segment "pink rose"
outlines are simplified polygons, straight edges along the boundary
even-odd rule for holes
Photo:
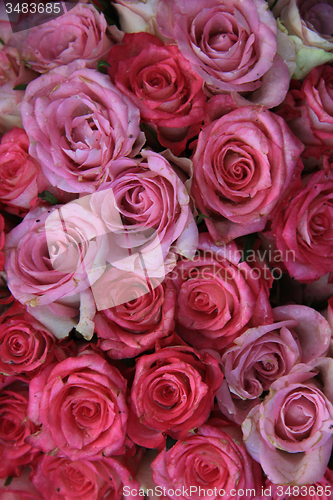
[[[113,169],[123,166],[135,166],[135,161],[131,159],[140,151],[144,141],[144,136],[139,127],[140,114],[138,108],[111,83],[109,77],[95,70],[84,68],[85,63],[81,60],[57,68],[31,82],[27,87],[21,107],[23,124],[31,143],[29,153],[40,162],[44,173],[52,185],[69,192],[83,193],[95,191],[97,187],[113,178]]]
[[[99,354],[84,352],[74,358],[70,357],[46,368],[35,378],[29,384],[30,396],[28,413],[30,420],[37,425],[41,425],[41,431],[30,437],[30,443],[45,453],[57,452],[57,456],[69,458],[73,460],[106,457],[123,451],[125,439],[128,411],[125,399],[126,395],[126,382],[117,369],[109,364]]]
[[[79,3],[65,14],[39,26],[31,28],[28,36],[24,42],[23,56],[24,60],[28,62],[32,69],[41,73],[45,73],[56,67],[69,64],[69,63],[78,59],[82,59],[86,61],[88,67],[95,68],[99,59],[104,59],[106,55],[113,43],[108,37],[106,32],[107,25],[103,14],[98,12],[93,5]]]
[[[143,352],[154,347],[156,341],[167,336],[174,329],[175,289],[170,279],[162,283],[155,278],[148,279],[133,273],[114,268],[105,272],[97,282],[96,287],[101,292],[94,297],[101,308],[103,298],[98,295],[106,297],[108,301],[114,296],[114,307],[108,307],[98,312],[94,319],[96,335],[100,340],[99,345],[102,350],[107,352],[109,358],[120,359],[134,357]]]
[[[7,235],[5,248],[6,258],[5,266],[9,288],[16,299],[29,308],[29,312],[49,328],[59,338],[66,336],[76,323],[74,318],[80,314],[80,322],[76,329],[88,338],[92,337],[94,326],[92,320],[95,314],[95,304],[89,287],[100,277],[105,268],[108,249],[106,238],[106,229],[102,221],[78,201],[62,206],[36,209],[28,213],[24,220]]]
[[[135,375],[132,387],[129,405],[130,411],[128,427],[128,434],[135,443],[150,448],[154,448],[164,444],[165,439],[163,434],[167,434],[176,439],[184,437],[188,431],[203,424],[207,419],[213,406],[215,393],[221,384],[223,376],[218,363],[210,354],[206,353],[201,354],[190,347],[177,345],[163,348],[150,355],[144,355],[137,360]]]
[[[280,266],[282,260],[291,277],[303,283],[310,283],[332,271],[332,259],[333,253],[332,232],[333,216],[331,208],[333,197],[333,171],[326,174],[323,170],[307,176],[302,179],[303,187],[296,192],[288,204],[282,208],[274,221],[270,232],[263,233],[264,243],[270,247],[274,265]],[[280,263],[273,259],[277,253]]]
[[[204,5],[200,0],[192,1],[190,8],[185,0],[163,0],[158,4],[157,23],[163,35],[175,40],[181,53],[190,63],[194,71],[204,80],[207,90],[212,94],[229,92],[254,93],[248,96],[254,103],[272,107],[281,103],[289,87],[289,74],[287,66],[277,53],[277,26],[274,17],[263,0],[253,0],[224,2],[223,0],[207,0]]]
[[[5,260],[4,253],[2,250],[5,242],[5,233],[4,231],[5,227],[5,223],[4,219],[1,214],[0,217],[0,271],[4,270],[3,269]]]
[[[320,480],[325,472],[331,454],[333,438],[333,406],[321,390],[318,381],[312,380],[316,373],[311,371],[311,366],[300,364],[286,376],[280,378],[271,384],[269,393],[261,404],[252,409],[242,425],[244,440],[247,449],[251,456],[261,464],[264,472],[273,483],[301,485],[311,484]]]
[[[279,112],[286,120],[293,133],[302,141],[305,146],[304,155],[307,157],[312,156],[319,157],[326,151],[331,151],[333,144],[333,95],[332,91],[333,77],[333,66],[326,64],[318,67],[315,67],[305,79],[300,90],[294,89],[288,93],[286,100]]]
[[[34,424],[31,420],[27,418],[29,385],[17,380],[4,386],[0,392],[0,406],[1,410],[0,421],[0,477],[17,476],[21,475],[21,468],[27,465],[35,459],[41,453],[34,449],[27,443],[26,439],[31,435],[38,431],[38,426]],[[14,379],[8,379],[9,382]]]
[[[157,132],[159,142],[164,146],[170,149],[177,156],[185,149],[187,141],[199,133],[203,118],[203,107],[207,99],[202,89],[203,81],[192,69],[188,61],[184,58],[175,45],[166,45],[156,37],[147,33],[138,33],[130,34],[126,33],[120,44],[114,45],[109,54],[108,61],[111,66],[108,70],[109,75],[117,87],[134,102],[141,112],[141,120],[152,126]]]
[[[268,291],[264,281],[256,269],[251,269],[249,265],[245,262],[240,263],[241,253],[233,242],[223,246],[216,246],[207,233],[200,233],[198,250],[201,252],[191,261],[182,259],[171,273],[177,292],[176,313],[177,329],[180,336],[188,343],[197,348],[214,348],[219,350],[231,344],[233,340],[244,332],[246,328],[272,322],[272,313],[268,298]]]
[[[67,458],[60,458],[47,455],[44,455],[41,461],[38,462],[37,467],[32,476],[32,482],[42,495],[44,500],[68,500],[80,498],[82,500],[121,500],[123,497],[123,488],[126,487],[131,491],[133,489],[137,490],[141,487],[138,482],[132,479],[129,470],[115,459],[111,458],[103,458],[98,461],[78,460],[71,461]],[[130,500],[134,500],[133,495],[127,495]]]
[[[0,202],[11,212],[16,209],[21,209],[24,211],[29,211],[36,201],[39,193],[48,188],[49,184],[43,174],[39,165],[28,153],[30,142],[24,130],[15,127],[1,137],[0,152],[0,174],[1,178],[0,193]]]
[[[0,500],[43,500],[29,479],[29,475],[31,471],[30,467],[26,467],[18,478],[12,478],[9,485],[5,486],[7,482],[7,478],[0,481]]]
[[[258,466],[247,453],[241,439],[239,429],[234,427],[222,427],[224,422],[217,419],[209,422],[177,442],[169,451],[163,450],[151,464],[154,484],[166,489],[168,497],[174,500],[222,499],[232,499],[239,500],[243,498],[252,499],[259,497],[261,489],[261,472]]]
[[[304,146],[291,132],[282,118],[264,108],[256,106],[246,106],[233,111],[204,127],[200,133],[195,153],[193,158],[194,178],[192,186],[192,193],[199,211],[209,217],[204,220],[212,237],[216,242],[225,242],[240,236],[264,229],[266,223],[276,212],[282,200],[289,194],[303,167],[300,156]]]
[[[42,368],[54,360],[53,346],[54,342],[52,334],[25,311],[21,304],[17,303],[1,318],[0,329],[0,373],[7,376],[24,375],[29,379],[36,375]]]
[[[332,500],[333,487],[332,478],[332,472],[327,468],[324,476],[318,481],[311,485],[310,484],[301,486],[301,487],[293,485],[286,486],[282,485],[276,485],[267,479],[265,485],[265,491],[270,491],[269,500],[299,500],[303,498],[305,500]]]

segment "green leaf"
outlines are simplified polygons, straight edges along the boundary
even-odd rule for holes
[[[200,225],[204,219],[210,219],[211,221],[211,217],[208,216],[204,214],[199,213],[201,214],[196,215],[195,217],[195,221],[197,225]]]
[[[107,61],[103,60],[99,60],[97,63],[97,70],[102,73],[106,74],[107,70],[107,67],[111,67],[111,66]]]
[[[13,478],[12,476],[8,476],[6,479],[5,483],[4,484],[5,487],[10,485]]]
[[[166,444],[166,451],[168,451],[176,444],[177,440],[173,439],[171,436],[167,435]]]
[[[253,251],[253,249],[256,239],[256,233],[255,233],[243,236],[243,240],[244,246],[242,256],[239,262],[240,263],[246,261]]]
[[[13,86],[13,90],[23,90],[23,92],[26,88],[28,84],[21,84],[19,85],[18,85],[14,87]]]
[[[46,190],[45,190],[39,194],[38,197],[39,198],[45,201],[46,201],[52,205],[56,205],[59,203],[55,196],[53,194]]]
[[[5,43],[1,37],[0,39],[0,43],[3,45],[5,45]]]

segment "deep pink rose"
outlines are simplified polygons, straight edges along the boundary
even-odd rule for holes
[[[303,187],[297,191],[287,205],[283,207],[274,220],[271,231],[263,234],[264,241],[270,248],[276,250],[269,253],[274,257],[277,253],[279,261],[273,262],[278,267],[282,261],[290,276],[303,283],[310,283],[332,271],[333,241],[333,170],[326,174],[323,170],[307,176],[302,179]]]
[[[10,212],[16,209],[20,209],[24,212],[30,210],[36,201],[39,193],[48,188],[49,184],[42,172],[39,165],[28,153],[30,142],[24,130],[15,127],[1,137],[0,152],[0,174],[1,178],[0,193],[0,201]]]
[[[7,483],[7,478],[0,480],[0,500],[43,500],[31,482],[29,478],[31,471],[30,467],[26,467],[23,471],[19,478],[11,478],[10,484],[5,486]]]
[[[197,205],[198,211],[209,217],[204,220],[212,237],[217,242],[225,242],[240,236],[264,229],[266,222],[274,216],[282,200],[289,193],[299,176],[300,170],[304,167],[299,158],[304,146],[292,133],[282,118],[262,107],[256,106],[246,106],[233,111],[204,127],[200,133],[195,153],[193,158],[194,178],[192,193]]]
[[[163,348],[150,355],[144,355],[137,360],[136,369],[129,404],[130,412],[128,426],[128,434],[135,443],[150,448],[154,448],[163,445],[165,439],[163,434],[167,434],[176,439],[184,437],[190,429],[201,426],[207,419],[213,406],[215,393],[221,384],[223,376],[218,363],[210,354],[206,353],[201,354],[190,347],[177,345]]]
[[[289,74],[287,66],[277,53],[277,26],[274,17],[263,0],[233,0],[229,2],[222,0],[207,0],[204,5],[200,0],[191,1],[190,7],[186,0],[162,0],[159,4],[157,23],[163,35],[175,40],[181,53],[190,63],[194,71],[204,80],[207,90],[212,94],[236,91],[240,93],[257,91],[248,97],[254,103],[272,107],[281,103],[289,87]]]
[[[173,490],[179,493],[167,496],[173,500],[226,499],[240,500],[244,497],[241,492],[247,493],[246,498],[251,500],[259,497],[261,489],[261,473],[260,468],[251,458],[246,451],[238,428],[224,427],[221,420],[219,429],[216,424],[220,421],[215,420],[213,425],[204,425],[177,442],[169,451],[163,450],[151,464],[154,483],[162,488],[166,488],[166,492]]]
[[[34,460],[41,453],[33,448],[27,443],[26,439],[31,435],[38,431],[38,426],[27,417],[29,386],[25,383],[17,380],[7,385],[5,385],[0,392],[0,406],[1,410],[0,419],[0,477],[15,476],[20,476],[22,468]],[[13,379],[8,379],[9,383]]]
[[[168,335],[174,328],[175,290],[171,280],[167,280],[161,283],[155,278],[148,279],[133,273],[119,270],[114,268],[110,271],[106,271],[97,283],[100,290],[100,295],[104,294],[110,301],[110,297],[114,296],[116,305],[99,311],[94,318],[95,330],[100,341],[99,345],[102,350],[107,352],[108,356],[115,359],[120,359],[134,357],[143,352],[154,347],[156,341]],[[102,302],[98,295],[97,302]]]
[[[80,500],[121,500],[123,497],[123,488],[126,487],[131,491],[133,489],[137,490],[141,487],[138,482],[132,479],[131,474],[127,468],[115,459],[111,458],[104,458],[97,461],[79,460],[72,461],[67,458],[60,458],[47,455],[44,455],[33,474],[31,479],[33,484],[42,495],[44,500],[68,500],[80,498]],[[128,495],[130,500],[134,500],[134,496]]]
[[[98,12],[93,5],[79,3],[65,14],[53,20],[30,29],[28,37],[24,40],[23,56],[24,60],[28,62],[32,69],[40,73],[45,73],[56,67],[69,64],[69,63],[78,59],[82,59],[87,62],[87,67],[96,68],[98,60],[104,59],[106,55],[113,43],[108,37],[106,32],[107,25],[103,14]]]
[[[302,141],[305,146],[304,155],[307,157],[312,156],[319,157],[323,152],[332,150],[333,144],[333,68],[329,63],[321,66],[315,67],[305,79],[300,90],[295,89],[289,92],[279,112],[286,120],[293,133]]]
[[[203,118],[203,107],[207,99],[202,89],[203,81],[193,70],[188,62],[179,51],[176,45],[165,45],[159,38],[147,33],[125,33],[121,43],[113,46],[108,57],[108,61],[111,66],[108,70],[109,75],[118,88],[134,102],[140,110],[142,120],[152,126],[157,132],[159,142],[164,146],[170,148],[175,155],[179,155],[185,149],[187,141],[199,133]]]
[[[85,62],[81,60],[54,69],[30,83],[27,87],[21,107],[23,124],[31,142],[29,153],[40,162],[44,173],[52,185],[69,192],[83,193],[95,191],[97,187],[113,178],[112,169],[124,165],[135,165],[134,160],[128,159],[135,156],[143,145],[144,136],[139,127],[140,114],[138,108],[111,83],[109,77],[95,70],[85,68]]]
[[[272,383],[269,393],[261,404],[252,409],[242,425],[244,440],[248,451],[254,459],[260,462],[264,472],[274,484],[283,484],[308,485],[320,480],[324,474],[331,454],[333,438],[333,406],[321,390],[319,382],[313,378],[318,371],[311,371],[311,365],[299,364],[287,375]]]
[[[103,456],[109,456],[123,451],[125,439],[128,411],[126,403],[126,382],[117,369],[106,362],[99,354],[84,352],[74,358],[70,357],[61,362],[46,368],[35,378],[31,381],[29,387],[30,393],[28,414],[30,419],[38,425],[42,424],[40,431],[30,438],[30,444],[47,453],[53,452],[62,457],[67,457],[73,460],[91,458],[96,459]]]
[[[323,477],[318,481],[311,485],[310,484],[301,486],[290,485],[286,486],[282,485],[276,485],[267,479],[266,478],[265,489],[267,493],[271,492],[271,495],[264,497],[270,500],[298,500],[302,499],[307,500],[332,500],[333,487],[332,472],[327,467],[327,469]]]
[[[197,348],[214,348],[220,350],[228,345],[247,328],[272,322],[272,313],[268,298],[268,291],[258,269],[253,269],[245,262],[240,263],[242,255],[233,242],[223,246],[216,246],[207,233],[201,233],[199,237],[198,253],[192,261],[183,259],[179,261],[177,266],[171,273],[177,292],[176,312],[177,332],[188,343]]]

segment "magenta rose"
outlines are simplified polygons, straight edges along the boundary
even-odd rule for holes
[[[125,165],[135,165],[135,161],[130,159],[138,153],[144,143],[144,136],[139,127],[140,115],[138,108],[111,83],[109,77],[95,70],[85,68],[85,62],[81,60],[54,69],[33,81],[27,87],[21,107],[23,124],[31,143],[29,153],[40,162],[44,173],[52,185],[68,192],[80,193],[93,192],[97,187],[113,178],[113,168]]]
[[[199,133],[203,118],[203,107],[207,99],[202,89],[203,81],[193,70],[188,62],[179,51],[176,45],[165,45],[159,38],[147,33],[125,33],[121,43],[113,46],[108,57],[108,61],[111,66],[108,70],[109,75],[117,87],[134,102],[141,112],[141,119],[156,129],[159,142],[164,146],[170,149],[177,156],[185,149],[187,141]]]
[[[269,500],[299,500],[303,498],[305,500],[332,500],[332,495],[333,481],[332,472],[328,467],[323,477],[318,481],[311,485],[310,484],[301,486],[290,485],[286,486],[282,485],[276,485],[267,479],[265,485],[265,492],[270,493]]]
[[[289,87],[289,74],[287,66],[277,53],[277,26],[274,17],[263,0],[233,0],[229,2],[222,0],[207,0],[204,5],[200,0],[192,1],[190,7],[185,0],[163,0],[158,4],[157,23],[163,35],[175,40],[181,53],[190,63],[194,71],[204,80],[206,88],[211,94],[230,92],[252,93],[248,97],[253,103],[272,107],[281,103]]]
[[[36,425],[41,425],[41,431],[30,437],[30,444],[46,453],[54,452],[61,457],[67,457],[73,460],[86,459],[91,458],[95,460],[103,456],[107,457],[124,451],[128,411],[126,403],[126,382],[118,370],[105,361],[101,356],[95,353],[84,352],[75,357],[70,357],[56,364],[51,365],[43,370],[40,374],[30,382],[29,417]]]
[[[289,194],[303,167],[300,156],[304,146],[292,133],[282,118],[262,107],[256,106],[246,106],[233,111],[204,127],[200,133],[195,153],[193,158],[194,178],[192,186],[192,194],[197,205],[198,211],[209,217],[204,220],[212,237],[216,242],[226,242],[237,237],[264,229],[266,222],[273,217],[284,198]]]
[[[263,402],[252,409],[242,425],[245,445],[252,457],[260,463],[269,480],[276,484],[292,484],[300,486],[310,484],[320,480],[324,474],[331,454],[333,438],[333,406],[321,390],[320,385],[314,378],[316,371],[311,372],[311,365],[299,364],[288,375],[281,377],[270,385],[270,390]]]
[[[246,498],[250,499],[257,498],[260,494],[262,484],[260,467],[251,458],[246,451],[238,428],[233,427],[223,427],[223,421],[216,420],[209,422],[177,442],[169,451],[163,450],[151,464],[154,483],[162,488],[166,488],[167,498],[185,500],[210,499],[230,499],[241,500],[246,491]]]
[[[39,26],[34,27],[30,29],[28,37],[24,40],[23,57],[32,69],[40,73],[45,73],[56,67],[69,64],[69,63],[78,59],[82,59],[86,61],[87,67],[96,68],[98,60],[104,59],[107,53],[113,44],[106,32],[107,28],[107,24],[103,14],[98,12],[94,6],[89,4],[78,3],[69,11],[65,14]]]
[[[108,307],[98,312],[94,318],[95,328],[100,348],[107,353],[110,358],[119,359],[134,357],[149,349],[154,348],[156,341],[167,336],[174,328],[175,289],[170,279],[161,283],[155,278],[148,279],[133,273],[114,268],[109,271],[106,271],[96,284],[101,295],[107,296],[107,300],[114,296],[114,307]],[[102,298],[95,294],[95,299],[102,308]]]
[[[1,178],[0,193],[0,201],[7,211],[12,212],[16,209],[21,210],[24,212],[30,210],[37,200],[39,193],[48,188],[49,184],[42,172],[39,165],[28,153],[30,142],[24,130],[15,127],[2,136],[0,147],[0,174]]]
[[[41,453],[33,448],[27,443],[26,439],[33,434],[38,431],[38,426],[27,417],[29,387],[26,383],[16,380],[8,378],[9,384],[3,386],[0,392],[0,406],[1,410],[0,421],[0,477],[15,476],[20,476],[22,468],[32,462]]]
[[[10,484],[8,485],[7,478],[0,480],[0,500],[43,500],[31,482],[29,478],[31,471],[30,467],[26,467],[18,478],[11,478]]]
[[[242,255],[233,242],[223,246],[216,246],[207,233],[201,233],[199,239],[198,253],[192,261],[183,259],[179,261],[177,266],[171,273],[177,292],[176,312],[177,330],[180,336],[188,343],[196,348],[214,348],[218,350],[225,348],[229,344],[247,328],[272,322],[272,313],[268,298],[268,290],[258,270],[252,268],[245,262],[240,262]]]
[[[68,500],[80,498],[82,500],[121,500],[123,497],[123,488],[139,490],[140,486],[138,482],[132,479],[130,471],[123,465],[113,458],[104,458],[97,461],[79,460],[72,460],[44,455],[41,461],[38,462],[37,467],[33,472],[31,480],[35,487],[42,495],[44,500]],[[135,498],[130,494],[128,497],[132,500]]]
[[[135,375],[131,391],[129,406],[130,410],[128,426],[128,434],[135,443],[150,448],[154,448],[164,444],[165,439],[164,435],[167,434],[176,439],[184,437],[188,431],[203,424],[207,419],[213,407],[215,393],[221,384],[223,376],[218,363],[212,355],[205,353],[200,354],[190,347],[177,345],[163,348],[150,355],[144,355],[137,360]]]
[[[288,204],[282,208],[274,221],[270,232],[262,233],[266,245],[275,250],[270,252],[273,257],[277,254],[278,260],[273,264],[279,266],[282,261],[290,276],[303,283],[310,283],[332,271],[333,241],[332,227],[333,221],[332,203],[333,199],[333,171],[327,173],[320,171],[304,177],[302,189],[298,190]]]

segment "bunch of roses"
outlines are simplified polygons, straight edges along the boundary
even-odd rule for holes
[[[45,23],[22,12],[15,25],[0,15],[0,500],[119,500],[147,495],[151,500],[230,499],[269,500],[302,498],[333,499],[333,474],[330,460],[333,442],[333,69],[332,0],[227,0],[114,0],[74,3],[66,13]]]

